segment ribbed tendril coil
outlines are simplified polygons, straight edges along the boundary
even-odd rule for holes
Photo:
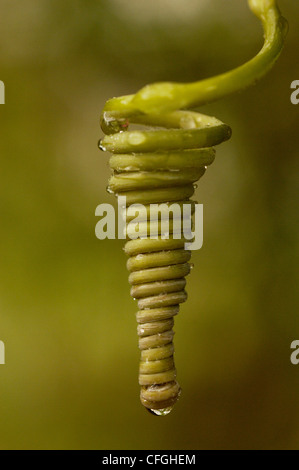
[[[117,120],[103,114],[102,129],[108,135],[99,143],[100,149],[110,151],[112,155],[109,161],[112,173],[109,183],[108,190],[119,196],[126,196],[127,206],[140,203],[144,205],[149,213],[150,205],[165,203],[167,209],[172,204],[191,204],[191,214],[194,208],[194,202],[190,200],[195,190],[195,182],[201,178],[209,165],[213,162],[215,154],[214,146],[228,139],[232,133],[229,127],[212,117],[189,111],[175,111],[170,113],[142,116],[132,118],[123,116]],[[145,222],[142,233],[143,237],[127,241],[124,248],[129,258],[127,264],[132,297],[138,300],[137,327],[141,357],[139,371],[140,397],[143,405],[156,414],[167,414],[180,396],[180,387],[176,379],[173,339],[174,316],[178,314],[180,304],[187,300],[185,276],[189,275],[191,251],[184,250],[185,239],[182,231],[179,239],[173,237],[174,219],[169,227],[169,237],[165,239],[165,230],[160,221],[156,227],[150,227],[150,222]],[[129,123],[145,124],[152,127],[144,130],[128,130]],[[158,235],[156,239],[150,238],[150,229]],[[142,231],[142,222],[139,226],[139,232]]]

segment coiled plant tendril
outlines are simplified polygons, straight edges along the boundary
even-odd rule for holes
[[[111,152],[110,164],[112,175],[109,181],[109,190],[119,196],[126,196],[127,205],[140,203],[148,207],[152,203],[164,203],[168,206],[175,201],[180,204],[194,204],[190,199],[194,192],[194,184],[205,172],[207,167],[214,159],[214,146],[228,139],[231,134],[230,128],[217,119],[187,110],[217,100],[252,84],[269,70],[279,56],[287,30],[287,22],[280,14],[275,0],[248,0],[249,7],[262,22],[264,30],[264,45],[255,57],[243,65],[229,72],[204,80],[187,84],[169,82],[147,85],[136,94],[111,99],[106,103],[101,118],[101,127],[106,136],[98,143],[101,149]],[[179,304],[186,300],[185,277],[190,271],[190,251],[184,249],[184,237],[174,238],[171,229],[169,239],[163,238],[163,229],[158,225],[158,239],[144,237],[126,241],[125,252],[129,257],[127,266],[130,273],[131,295],[138,300],[139,310],[137,314],[139,345],[141,352],[139,376],[141,402],[146,408],[159,415],[168,414],[180,394],[173,357],[173,317],[179,312]],[[127,130],[130,123],[158,128],[159,129]]]

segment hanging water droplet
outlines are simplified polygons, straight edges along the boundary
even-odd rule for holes
[[[198,188],[198,184],[193,184],[193,188],[196,189]]]
[[[106,149],[102,143],[102,139],[101,138],[98,142],[98,146],[100,150],[105,152],[106,150]]]
[[[190,269],[191,271],[194,267],[194,264],[193,263],[189,263]]]
[[[148,411],[155,415],[160,416],[165,416],[169,414],[172,411],[173,407],[166,407],[168,408],[160,409],[148,409]]]

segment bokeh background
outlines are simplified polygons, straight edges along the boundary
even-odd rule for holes
[[[204,247],[193,255],[194,268],[188,279],[188,299],[175,323],[176,366],[183,393],[173,412],[165,418],[153,417],[140,406],[137,378],[139,357],[135,319],[136,305],[130,297],[122,241],[99,241],[95,236],[95,207],[102,202],[116,203],[106,190],[109,175],[108,156],[97,149],[100,111],[109,97],[133,93],[150,81],[193,81],[226,71],[252,57],[262,45],[262,27],[241,0],[87,0],[0,0],[0,78],[6,84],[6,104],[0,107],[1,183],[0,187],[1,227],[0,338],[6,344],[6,365],[0,367],[0,449],[299,449],[299,368],[290,363],[290,343],[299,337],[298,304],[298,192],[299,108],[290,103],[290,83],[299,77],[299,1],[279,0],[279,4],[290,25],[286,46],[275,68],[253,88],[201,109],[231,125],[234,137],[218,148],[216,159],[200,182],[195,198],[204,205]]]

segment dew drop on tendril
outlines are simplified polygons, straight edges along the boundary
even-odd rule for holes
[[[109,184],[106,188],[106,192],[110,194],[113,194],[114,193],[112,189],[111,191],[111,187],[110,189]]]
[[[98,147],[101,151],[106,152],[106,148],[105,147],[102,143],[102,139],[101,138],[98,142]]]

